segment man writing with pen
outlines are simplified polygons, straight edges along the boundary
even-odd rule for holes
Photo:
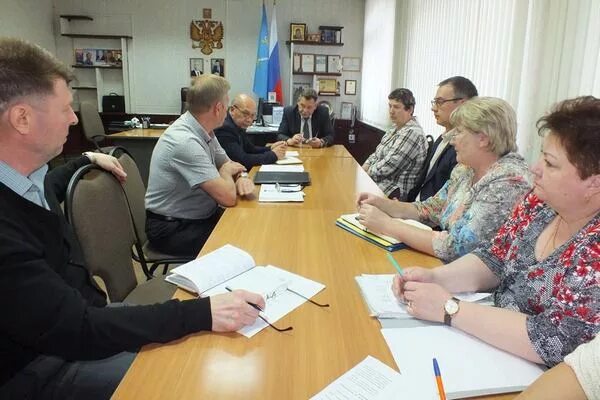
[[[303,144],[307,144],[313,148],[320,148],[332,145],[334,141],[334,131],[329,118],[329,114],[327,108],[317,104],[317,92],[313,89],[305,89],[298,98],[297,104],[293,106],[288,106],[284,108],[282,121],[278,130],[278,140],[285,141],[288,146],[300,146]]]

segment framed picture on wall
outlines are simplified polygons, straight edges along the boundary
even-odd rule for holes
[[[225,63],[223,58],[212,58],[211,61],[211,73],[219,76],[224,77],[224,65]]]
[[[343,71],[354,71],[359,72],[361,63],[360,62],[360,57],[343,57],[342,60]]]
[[[340,56],[338,55],[331,55],[327,56],[327,64],[328,64],[327,68],[327,72],[330,73],[339,73],[341,68],[340,61]]]
[[[327,56],[325,55],[315,55],[315,72],[318,73],[327,73]]]
[[[301,66],[302,72],[307,73],[313,73],[316,71],[314,70],[315,64],[315,59],[314,54],[302,54],[301,61]]]
[[[294,82],[293,85],[293,101],[296,102],[301,93],[306,89],[312,88],[312,84],[309,82]]]
[[[341,107],[341,114],[340,119],[347,120],[351,120],[352,118],[352,113],[353,103],[347,102],[342,102]]]
[[[190,58],[190,77],[196,77],[202,75],[204,72],[204,59],[202,58]]]
[[[301,56],[303,56],[299,53],[294,53],[293,56],[293,72],[302,72],[301,60]]]
[[[356,87],[357,81],[355,80],[345,80],[345,94],[348,95],[356,95]]]
[[[305,40],[306,30],[306,24],[302,23],[290,23],[290,41],[303,41]]]

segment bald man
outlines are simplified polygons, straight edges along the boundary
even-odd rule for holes
[[[233,100],[226,118],[223,125],[219,128],[215,129],[215,134],[230,159],[240,163],[249,171],[253,166],[265,164],[271,164],[285,157],[286,145],[283,141],[277,142],[269,146],[256,146],[251,143],[246,135],[246,129],[251,126],[256,116],[256,104],[252,97],[245,94],[239,94]]]

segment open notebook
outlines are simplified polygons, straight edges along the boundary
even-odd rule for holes
[[[407,247],[403,243],[392,237],[368,231],[357,219],[358,213],[353,214],[345,214],[340,216],[336,221],[336,225],[341,228],[376,245],[385,249],[388,251],[394,251]],[[421,229],[432,231],[431,227],[414,220],[404,219],[398,219],[405,223]]]
[[[265,300],[266,306],[260,314],[272,324],[302,304],[325,288],[323,284],[271,265],[263,266],[256,266],[253,258],[246,252],[234,246],[228,244],[195,260],[173,269],[166,280],[187,290],[205,296],[211,296],[228,292],[228,289],[242,289],[261,294]],[[237,331],[247,337],[251,337],[267,326],[263,320],[257,319],[255,323]]]

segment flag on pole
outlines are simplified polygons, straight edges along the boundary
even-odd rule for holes
[[[257,43],[257,57],[253,87],[253,92],[260,98],[267,99],[268,79],[269,49],[268,32],[266,10],[265,5],[263,0],[261,25]]]
[[[269,43],[268,77],[268,92],[276,92],[276,101],[283,105],[282,84],[280,72],[279,51],[276,16],[275,1],[274,1],[270,28]]]

